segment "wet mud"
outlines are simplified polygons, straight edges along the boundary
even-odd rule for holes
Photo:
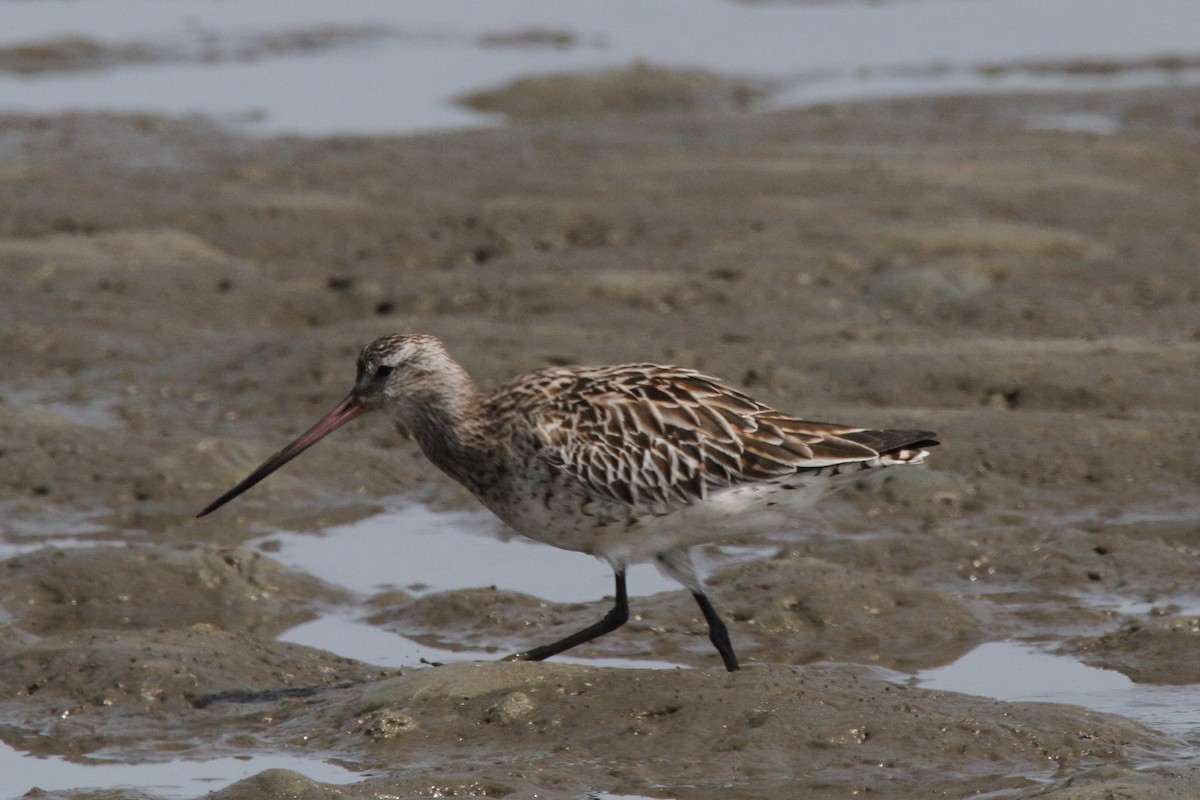
[[[579,797],[602,793],[683,798],[772,796],[922,798],[938,796],[1177,797],[1200,794],[1196,734],[1165,733],[1120,716],[1053,704],[1005,702],[908,686],[906,675],[954,661],[982,641],[1031,641],[1149,683],[1196,684],[1198,569],[1200,282],[1197,277],[1200,91],[902,101],[762,114],[702,103],[615,113],[573,101],[504,129],[407,138],[247,139],[200,121],[82,115],[0,118],[0,479],[5,558],[0,564],[0,739],[21,752],[142,761],[284,752],[338,760],[363,778],[342,788],[276,769],[219,789],[219,798],[473,795]],[[747,669],[724,674],[686,592],[637,597],[629,626],[579,651],[581,657],[678,663],[679,669],[480,662],[388,670],[274,638],[326,608],[355,608],[375,625],[444,649],[509,653],[598,619],[612,599],[562,604],[492,587],[360,597],[285,567],[255,543],[272,530],[316,531],[377,513],[401,494],[449,510],[473,505],[382,419],[356,422],[220,513],[197,521],[195,512],[342,399],[362,343],[400,329],[438,334],[484,386],[546,364],[663,360],[710,371],[783,409],[814,419],[937,429],[942,441],[927,469],[877,474],[829,501],[797,530],[754,541],[765,556],[720,566],[708,580]],[[1038,129],[1029,120],[1084,113],[1112,120],[1110,136]],[[380,558],[404,559],[404,530]]]

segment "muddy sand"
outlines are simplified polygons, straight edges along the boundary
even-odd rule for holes
[[[0,739],[21,752],[138,762],[282,752],[335,760],[363,777],[341,788],[275,769],[219,789],[221,799],[444,796],[583,797],[595,792],[656,797],[1198,797],[1200,722],[1170,731],[1076,706],[1008,702],[912,687],[903,676],[953,662],[983,642],[1027,641],[1154,685],[1200,684],[1198,620],[1200,431],[1200,90],[1120,94],[901,101],[760,114],[729,103],[643,114],[574,102],[503,129],[410,138],[248,139],[196,120],[92,116],[0,119],[0,469],[8,559],[0,565]],[[541,365],[655,360],[699,367],[807,418],[936,429],[943,440],[928,468],[880,473],[826,504],[796,531],[755,542],[770,555],[716,571],[709,584],[747,669],[723,673],[690,597],[680,591],[636,599],[632,623],[579,655],[686,664],[686,669],[474,662],[390,670],[273,638],[328,607],[349,607],[378,626],[443,648],[508,653],[599,618],[612,599],[565,605],[488,587],[364,598],[286,568],[249,543],[270,529],[309,531],[374,514],[402,495],[448,510],[473,505],[381,419],[356,422],[220,513],[198,521],[195,512],[335,404],[350,386],[357,348],[382,333],[406,330],[438,334],[484,386]],[[1037,127],[1099,117],[1115,124],[1109,136]],[[398,530],[388,559],[405,559],[405,531]],[[41,797],[114,797],[66,790]]]

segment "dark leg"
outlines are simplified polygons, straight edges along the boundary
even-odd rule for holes
[[[727,628],[705,594],[701,592],[692,592],[702,612],[709,627],[710,639],[720,655],[727,670],[731,672],[739,670],[739,665],[728,634]]]
[[[616,572],[616,598],[614,607],[598,622],[576,633],[550,644],[508,656],[504,661],[541,661],[615,630],[627,622],[629,613],[625,574],[622,570]]]

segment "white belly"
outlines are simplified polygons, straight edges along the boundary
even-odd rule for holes
[[[712,491],[704,500],[664,513],[655,513],[613,504],[563,507],[531,497],[522,502],[499,505],[488,504],[492,511],[517,532],[531,539],[564,549],[592,554],[614,565],[634,564],[651,560],[657,554],[694,545],[800,528],[803,524],[802,514],[816,503],[830,488],[830,476],[811,475],[789,477],[786,481],[756,483]]]

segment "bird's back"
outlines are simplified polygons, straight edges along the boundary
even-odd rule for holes
[[[800,473],[836,470],[848,465],[874,466],[886,461],[911,462],[924,458],[924,446],[935,444],[929,431],[875,431],[853,426],[806,421],[778,411],[722,384],[718,379],[687,369],[651,364],[551,368],[525,374],[492,392],[486,400],[490,415],[513,446],[543,465],[547,472],[601,502],[614,503],[658,515],[701,502],[727,488],[778,481]]]

